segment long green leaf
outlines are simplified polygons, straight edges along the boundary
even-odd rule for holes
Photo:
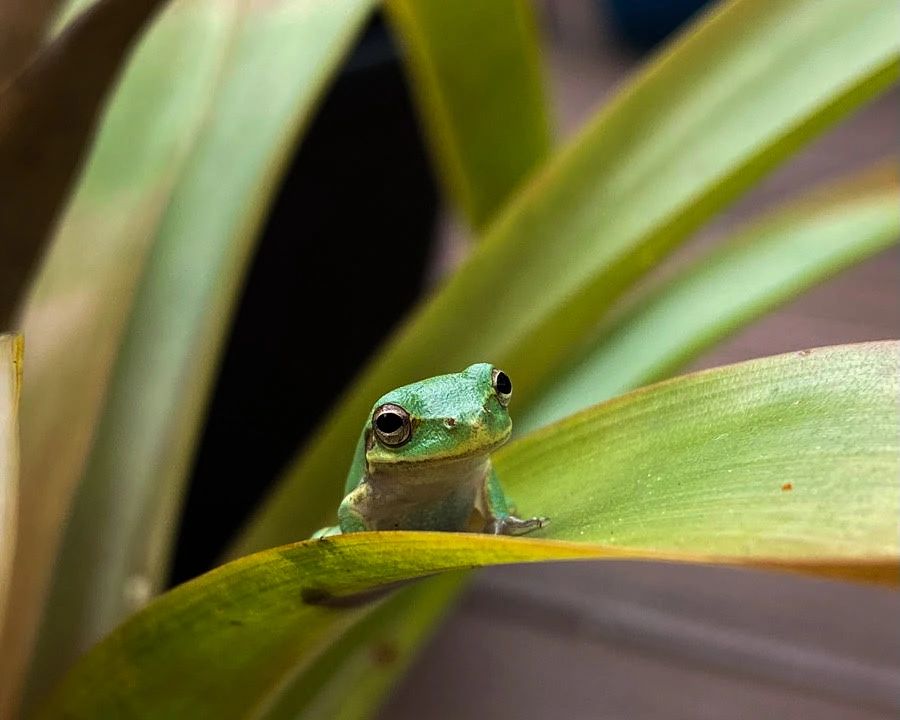
[[[897,73],[898,38],[893,27],[894,8],[891,0],[818,2],[814,0],[745,0],[726,4],[643,71],[573,142],[517,195],[466,264],[411,319],[366,370],[257,515],[233,552],[239,554],[293,540],[326,521],[338,502],[345,465],[334,458],[348,457],[373,399],[399,384],[487,359],[505,368],[516,381],[517,397],[526,399],[587,334],[619,295],[702,222],[810,138],[890,83]]]
[[[729,334],[824,279],[896,242],[900,235],[900,215],[896,171],[891,168],[872,177],[867,173],[842,182],[840,186],[821,191],[750,225],[721,247],[699,258],[641,302],[639,306],[604,331],[591,349],[567,371],[558,373],[516,422],[516,430],[524,432],[550,423],[580,409],[668,375]]]
[[[513,191],[550,153],[548,107],[543,88],[536,24],[531,4],[525,0],[496,0],[480,3],[446,2],[442,0],[387,0],[386,9],[406,52],[406,61],[424,124],[437,165],[456,204],[473,227],[480,230],[499,210]]]
[[[329,663],[329,643],[368,611],[379,611],[363,593],[375,587],[443,571],[499,563],[598,558],[664,559],[780,568],[893,583],[900,581],[900,552],[896,531],[900,440],[897,436],[900,342],[883,342],[806,351],[720,368],[670,381],[595,407],[510,445],[496,456],[497,468],[526,512],[548,512],[554,519],[545,534],[564,541],[445,533],[361,533],[299,543],[240,559],[170,592],[123,625],[78,663],[44,710],[44,717],[245,717],[252,712],[258,717],[286,717],[290,700],[309,705],[316,675]],[[276,690],[289,686],[292,694],[278,699]],[[296,681],[306,672],[311,673],[307,686]]]
[[[153,241],[125,330],[80,486],[65,533],[35,661],[32,692],[37,694],[60,673],[70,660],[153,594],[164,576],[184,480],[220,348],[255,235],[286,160],[325,83],[371,8],[372,0],[282,0],[266,3],[210,4],[206,19],[225,28],[215,91],[206,112],[206,122],[168,193],[159,220],[153,223]]]
[[[15,57],[19,41],[8,48],[3,42],[7,27],[1,22],[0,37],[0,239],[0,330],[7,325],[42,254],[87,150],[101,107],[135,38],[149,17],[162,4],[162,0],[103,0],[82,15],[6,85],[3,81],[3,59],[9,50]],[[33,9],[35,28],[31,24],[32,15],[22,8],[22,17],[30,20],[16,35],[22,44],[29,45],[29,31],[43,27],[40,12],[49,10],[46,2]]]
[[[18,493],[19,453],[18,411],[21,377],[23,346],[21,335],[0,335],[0,630],[3,626],[10,582],[16,537],[17,497]]]

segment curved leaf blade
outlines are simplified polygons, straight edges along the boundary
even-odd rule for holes
[[[411,76],[421,116],[437,166],[453,199],[474,229],[481,229],[499,210],[516,187],[548,156],[551,145],[547,102],[543,88],[537,28],[531,4],[522,0],[497,0],[487,3],[449,3],[438,0],[388,0],[384,7],[406,51],[406,66]]]
[[[328,667],[328,643],[379,607],[365,591],[437,572],[491,564],[571,559],[625,558],[725,563],[796,570],[897,584],[900,579],[900,550],[896,534],[900,440],[897,435],[900,341],[821,349],[747,362],[675,379],[603,404],[516,442],[497,455],[497,468],[526,511],[555,513],[548,535],[569,540],[517,538],[451,533],[362,533],[302,542],[245,557],[171,591],[120,627],[78,662],[43,711],[43,717],[245,717],[251,708],[261,717],[296,700],[306,702],[314,683],[297,683],[304,673]],[[287,681],[296,693],[274,698],[271,689],[285,687]],[[434,598],[439,606],[448,589],[442,587]]]
[[[546,425],[576,411],[668,375],[729,334],[823,280],[893,244],[900,236],[900,212],[897,207],[899,187],[895,169],[870,171],[805,198],[739,230],[734,238],[698,259],[643,300],[637,307],[604,331],[596,343],[571,368],[557,373],[516,421],[517,433]]]

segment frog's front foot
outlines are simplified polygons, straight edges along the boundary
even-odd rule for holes
[[[546,517],[535,517],[524,520],[510,515],[502,518],[496,518],[488,522],[484,532],[489,534],[506,535],[523,535],[545,527],[549,524],[550,519]]]

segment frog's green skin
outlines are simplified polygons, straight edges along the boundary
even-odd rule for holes
[[[370,530],[399,530],[467,531],[500,534],[523,534],[542,527],[549,521],[545,518],[521,519],[514,517],[491,464],[489,454],[509,440],[512,424],[506,407],[509,397],[493,387],[498,372],[489,363],[471,365],[460,373],[438,376],[393,390],[379,399],[361,434],[345,486],[345,497],[338,510],[339,526],[320,529],[313,537]],[[387,444],[374,425],[374,417],[385,404],[399,406],[409,415],[411,435],[398,447]]]

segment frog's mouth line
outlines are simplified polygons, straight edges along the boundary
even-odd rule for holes
[[[404,466],[427,465],[442,465],[465,461],[477,457],[486,457],[508,442],[512,434],[511,428],[503,437],[491,444],[469,452],[449,455],[433,455],[426,458],[415,458],[399,456],[379,457],[377,464],[384,465]]]

